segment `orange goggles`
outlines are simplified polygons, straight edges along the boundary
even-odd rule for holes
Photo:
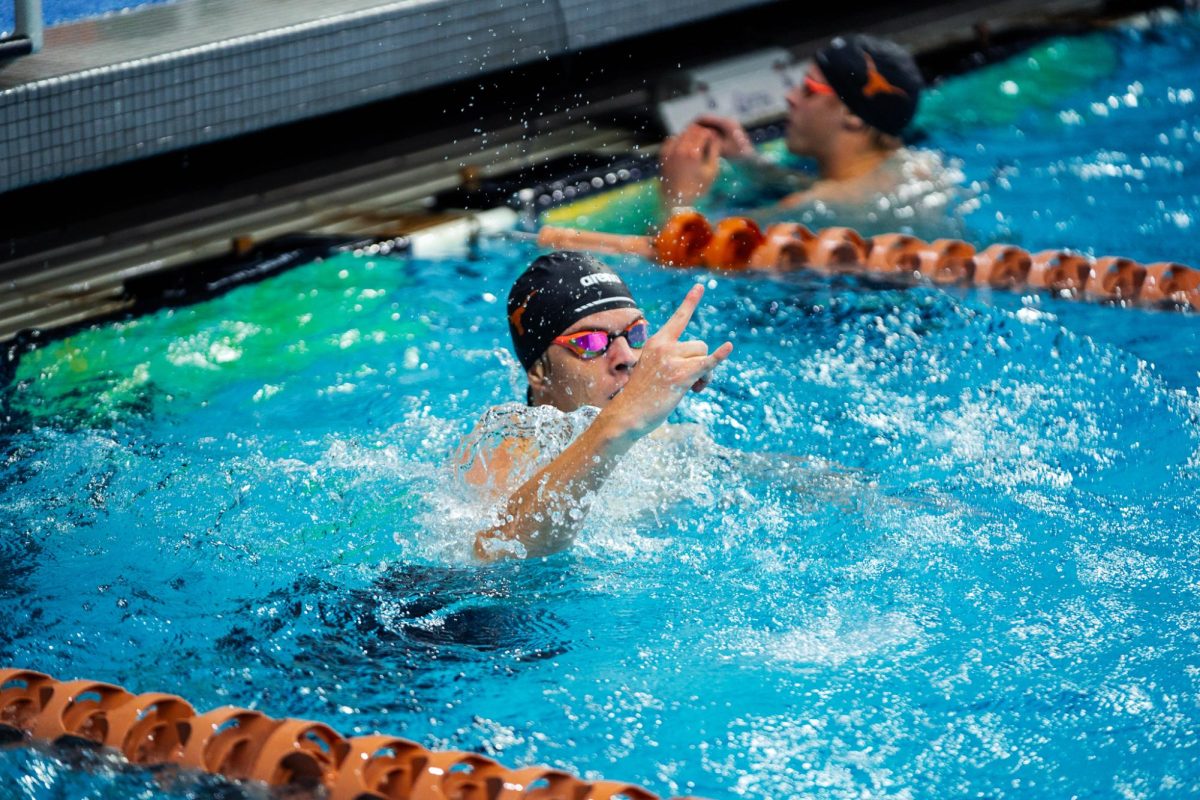
[[[580,359],[590,360],[603,356],[618,338],[625,338],[630,348],[640,351],[649,337],[648,326],[646,319],[640,319],[633,322],[621,332],[613,333],[603,330],[586,330],[558,336],[551,342],[569,350]]]
[[[810,76],[806,75],[803,82],[803,93],[805,97],[811,97],[815,95],[835,96],[836,92],[828,83],[821,82]]]

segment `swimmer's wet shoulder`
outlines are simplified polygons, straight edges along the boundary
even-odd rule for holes
[[[704,292],[700,285],[692,288],[671,318],[654,335],[623,280],[593,256],[560,252],[538,257],[513,285],[508,302],[508,320],[514,347],[528,377],[531,413],[547,405],[577,422],[589,407],[597,409],[583,430],[546,464],[524,479],[542,451],[537,439],[518,432],[530,428],[517,425],[512,435],[494,436],[495,422],[506,417],[512,423],[515,412],[508,406],[488,413],[462,450],[477,453],[468,463],[463,456],[466,481],[508,497],[500,524],[475,534],[475,553],[482,560],[519,556],[545,556],[569,547],[579,531],[595,493],[632,445],[659,427],[687,393],[705,388],[712,370],[729,356],[733,345],[727,341],[711,353],[703,341],[680,340]]]
[[[455,458],[455,463],[463,482],[475,493],[488,500],[505,499],[537,470],[545,466],[558,455],[593,422],[599,409],[588,405],[569,413],[550,405],[533,406],[514,402],[490,408],[482,416],[461,444]]]

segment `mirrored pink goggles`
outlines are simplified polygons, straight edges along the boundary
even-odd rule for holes
[[[584,330],[558,336],[552,342],[569,350],[580,359],[589,360],[603,356],[618,338],[625,338],[631,349],[639,350],[643,347],[649,336],[648,322],[643,318],[635,321],[622,331],[615,333],[603,330]]]

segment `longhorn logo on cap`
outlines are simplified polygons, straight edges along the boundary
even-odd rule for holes
[[[907,97],[909,93],[903,89],[892,84],[879,72],[870,54],[863,53],[867,71],[867,79],[862,88],[862,95],[869,98],[877,94],[896,94]]]
[[[516,330],[518,336],[524,336],[526,332],[521,320],[522,316],[526,311],[528,303],[539,291],[534,289],[525,299],[509,316],[509,321]]]

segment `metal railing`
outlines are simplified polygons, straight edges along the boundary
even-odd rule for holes
[[[0,38],[0,61],[41,51],[43,41],[43,17],[41,0],[14,0],[14,31],[9,35]]]

